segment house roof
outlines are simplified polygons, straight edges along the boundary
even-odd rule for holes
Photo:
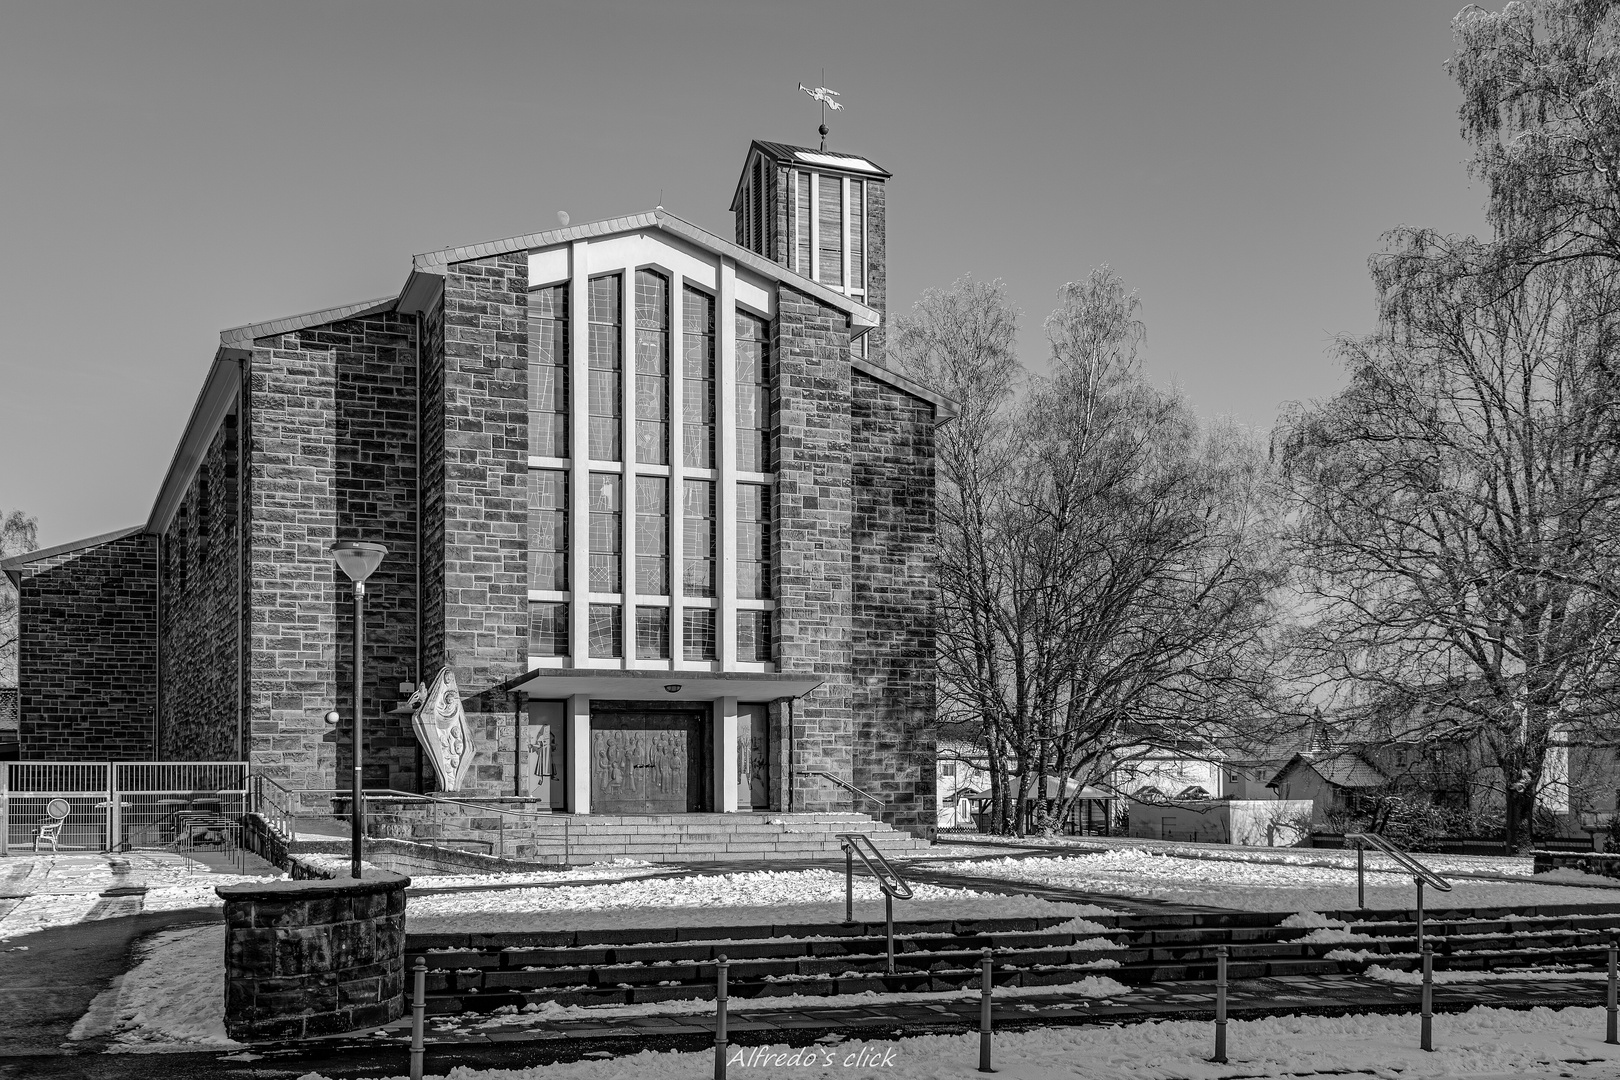
[[[1302,752],[1289,759],[1266,785],[1273,786],[1297,764],[1311,769],[1329,783],[1337,787],[1362,789],[1380,787],[1388,782],[1381,772],[1358,755],[1347,751]]]

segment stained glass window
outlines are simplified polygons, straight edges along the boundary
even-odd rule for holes
[[[597,658],[614,658],[622,656],[623,609],[617,605],[606,605],[594,604],[589,607],[588,626],[590,656]]]
[[[622,397],[621,390],[622,367],[621,275],[609,275],[589,281],[589,458],[597,460],[616,461],[621,459]]]
[[[683,595],[708,598],[715,595],[715,544],[716,486],[713,481],[685,480],[683,484]]]
[[[636,378],[635,391],[636,419],[636,460],[643,463],[668,465],[668,399],[670,346],[669,303],[669,280],[654,271],[642,270],[636,273]]]
[[[622,478],[612,474],[592,473],[589,477],[589,542],[590,548],[589,591],[604,593],[621,592],[622,576],[621,560],[622,544]]]
[[[772,472],[769,451],[771,418],[769,324],[764,320],[739,310],[736,317],[735,367],[736,379],[737,469],[747,472]]]
[[[683,655],[686,660],[704,661],[716,659],[716,613],[714,609],[701,609],[687,608],[683,616]]]
[[[568,656],[569,648],[568,604],[563,602],[529,601],[530,621],[529,656]]]
[[[748,599],[766,599],[770,597],[770,494],[767,486],[756,484],[737,484],[737,597]]]
[[[706,469],[715,467],[715,299],[688,286],[683,292],[683,461],[686,466]]]
[[[566,284],[537,289],[529,295],[529,412],[530,454],[568,458],[568,374],[569,370],[568,293]]]
[[[744,662],[769,663],[772,659],[771,613],[763,610],[742,610],[737,613],[737,660]]]
[[[567,565],[567,518],[568,514],[567,473],[557,470],[531,470],[529,477],[530,589],[560,591],[569,589]]]
[[[669,609],[664,607],[637,607],[636,612],[636,654],[639,659],[668,659],[670,655]]]
[[[643,595],[667,595],[669,591],[669,512],[668,481],[661,477],[638,476],[636,480],[636,593]]]

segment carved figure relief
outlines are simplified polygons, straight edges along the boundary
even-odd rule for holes
[[[439,779],[442,790],[459,791],[471,766],[471,735],[466,720],[457,683],[452,669],[446,665],[429,686],[418,689],[409,702],[413,710],[413,729]]]

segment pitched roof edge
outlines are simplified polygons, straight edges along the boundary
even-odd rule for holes
[[[246,346],[258,339],[296,331],[333,322],[374,314],[393,309],[398,299],[397,294],[385,297],[248,324],[220,331],[221,346]]]
[[[582,239],[586,240],[649,228],[659,228],[713,251],[762,276],[794,288],[845,312],[863,330],[881,325],[881,316],[876,310],[703,229],[667,211],[656,210],[472,245],[421,253],[413,257],[414,272],[443,274],[443,268],[453,263],[529,250]]]
[[[890,179],[894,175],[863,155],[850,154],[839,151],[828,151],[765,140],[753,139],[745,156],[743,171],[736,185],[729,209],[735,213],[740,201],[742,190],[753,155],[758,152],[779,164],[784,164],[814,172],[834,172],[862,178]],[[817,154],[863,161],[874,168],[876,172],[855,168],[839,168],[822,163],[802,160],[797,157],[798,153]]]
[[[0,561],[0,568],[16,583],[21,572],[28,564],[45,560],[64,554],[87,549],[146,531],[144,525],[136,525],[100,535],[19,554]]]
[[[144,529],[154,535],[160,535],[168,528],[214,434],[236,400],[241,381],[241,364],[249,355],[248,351],[222,345],[216,352],[158,492]]]
[[[932,404],[943,419],[953,419],[961,413],[959,403],[930,389],[915,379],[862,358],[854,357],[851,362],[854,369],[912,396]]]

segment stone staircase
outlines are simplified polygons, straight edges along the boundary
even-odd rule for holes
[[[864,833],[887,858],[906,858],[928,850],[929,844],[862,813],[747,813],[638,816],[591,815],[567,818],[560,835],[538,836],[534,855],[578,866],[622,857],[655,862],[697,862],[808,861],[842,859],[839,833]]]
[[[1097,916],[1086,919],[1104,932],[1068,926],[1065,919],[987,919],[951,922],[896,922],[895,974],[887,974],[882,923],[593,930],[475,935],[409,935],[407,964],[420,954],[428,961],[428,1007],[435,1015],[541,1003],[589,1005],[713,999],[716,956],[729,958],[728,993],[737,998],[951,990],[978,987],[981,949],[993,948],[995,985],[1059,988],[1096,974],[1130,985],[1216,978],[1218,945],[1229,948],[1228,978],[1239,980],[1296,975],[1355,975],[1374,964],[1409,970],[1419,966],[1414,922],[1401,913],[1350,915],[1355,941],[1308,941],[1312,928],[1282,927],[1283,914],[1237,913]],[[1556,964],[1563,970],[1602,970],[1609,936],[1620,931],[1620,912],[1517,916],[1499,910],[1481,913],[1453,912],[1425,924],[1426,937],[1435,947],[1434,970],[1525,970]],[[1342,949],[1357,954],[1355,958],[1330,957]]]

